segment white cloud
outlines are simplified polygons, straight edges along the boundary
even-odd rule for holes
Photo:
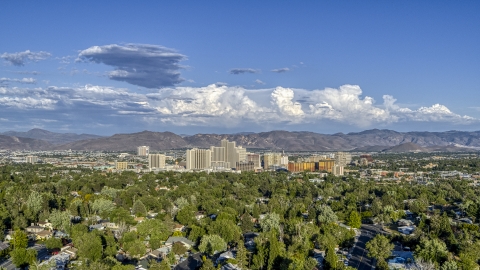
[[[443,105],[437,104],[416,109],[401,107],[391,95],[383,95],[383,103],[378,105],[372,97],[364,96],[360,87],[355,85],[344,85],[338,88],[328,88],[320,90],[311,90],[277,87],[273,89],[248,90],[240,87],[213,84],[203,87],[185,87],[165,88],[152,93],[136,93],[127,89],[92,85],[86,85],[82,87],[40,87],[34,88],[0,87],[0,110],[6,113],[2,117],[8,119],[8,113],[17,115],[28,114],[27,110],[41,110],[57,112],[54,119],[65,117],[71,119],[81,118],[102,120],[108,117],[126,117],[135,117],[137,121],[143,120],[153,125],[162,123],[170,125],[185,126],[240,127],[251,124],[260,125],[271,124],[275,125],[320,124],[326,121],[366,128],[378,124],[388,124],[402,122],[431,122],[459,124],[479,123],[478,119],[456,114]],[[34,117],[40,117],[35,113]]]
[[[50,57],[52,55],[49,53],[44,51],[36,52],[32,52],[29,50],[27,50],[23,52],[9,53],[3,53],[0,57],[1,58],[13,65],[18,66],[24,66],[27,61],[32,61],[37,62],[41,60],[44,60]]]
[[[277,73],[284,73],[289,71],[291,70],[287,67],[284,68],[274,69],[270,71]]]
[[[12,82],[14,83],[31,84],[36,84],[36,79],[32,78],[25,78],[19,79],[13,78],[0,78],[0,83],[8,83]]]
[[[267,84],[259,79],[258,79],[254,81],[256,82],[255,83],[262,85],[263,85]]]

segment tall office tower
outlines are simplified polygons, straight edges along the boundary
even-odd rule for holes
[[[225,161],[229,163],[231,165],[229,166],[234,166],[238,162],[242,162],[246,161],[246,149],[241,147],[241,146],[237,147],[235,142],[229,142],[229,141],[225,139],[221,141],[221,148],[225,148]]]
[[[282,161],[282,154],[280,153],[265,153],[264,156],[263,160],[264,162],[264,169],[269,169],[270,166],[280,166]],[[288,156],[287,158],[287,165],[288,163]]]
[[[137,148],[137,155],[140,156],[148,156],[149,154],[149,146],[140,146],[138,147]]]
[[[246,156],[246,161],[249,162],[253,162],[255,168],[261,168],[261,163],[260,154],[251,153],[247,153]]]
[[[352,158],[350,153],[342,152],[339,152],[335,153],[335,165],[341,166],[345,166],[348,164],[350,164]]]
[[[335,165],[332,169],[332,174],[336,176],[343,176],[344,174],[344,168],[343,166]]]
[[[36,156],[26,156],[25,158],[25,162],[28,163],[32,164],[37,163],[38,159],[38,157]]]
[[[192,148],[194,149],[187,150],[186,153],[186,169],[206,169],[211,167],[212,155],[212,153],[210,149],[202,149]]]
[[[211,160],[211,165],[212,167],[221,168],[230,168],[230,162],[229,164],[226,160],[225,153],[226,152],[224,147],[219,147],[211,146],[210,150],[212,159]]]
[[[148,157],[149,167],[150,169],[155,168],[159,169],[161,168],[165,168],[165,164],[166,156],[163,154],[149,154]]]

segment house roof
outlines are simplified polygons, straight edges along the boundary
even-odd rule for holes
[[[9,244],[4,242],[0,242],[0,251],[2,251],[8,248],[9,246]]]
[[[193,246],[195,243],[184,237],[175,237],[171,236],[173,237],[169,237],[165,243],[166,244],[172,244],[176,242],[182,242],[191,246]]]
[[[201,256],[201,253],[197,253],[193,255],[188,257],[185,261],[182,262],[175,267],[174,270],[195,270],[197,269],[203,264]]]

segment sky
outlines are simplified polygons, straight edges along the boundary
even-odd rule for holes
[[[38,2],[4,1],[0,10],[0,131],[26,131],[35,127],[52,131],[106,135],[144,131],[171,131],[179,134],[257,132],[274,130],[311,131],[320,133],[355,132],[373,128],[412,131],[480,130],[480,1],[297,1],[114,1],[60,1]]]

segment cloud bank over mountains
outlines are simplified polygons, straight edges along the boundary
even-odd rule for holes
[[[327,121],[365,128],[380,124],[387,124],[403,122],[431,122],[457,124],[479,123],[478,119],[457,114],[440,104],[414,109],[399,106],[391,95],[383,95],[383,102],[377,103],[373,98],[363,95],[362,89],[356,85],[343,85],[338,88],[329,88],[312,90],[278,87],[271,89],[250,90],[240,87],[213,84],[203,87],[184,87],[164,88],[155,92],[145,93],[132,92],[127,89],[89,85],[78,87],[59,87],[53,86],[42,88],[0,87],[0,111],[10,112],[7,118],[14,122],[16,117],[24,119],[42,117],[48,119],[54,112],[57,123],[75,121],[76,125],[108,125],[114,119],[119,122],[125,122],[134,119],[152,127],[163,126],[243,127],[252,124],[256,125],[275,124],[280,127],[307,124],[317,125]]]

